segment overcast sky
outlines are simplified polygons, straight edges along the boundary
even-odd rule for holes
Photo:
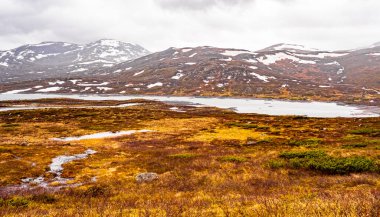
[[[110,38],[128,42],[138,43],[151,51],[157,51],[172,47],[178,47],[207,45],[221,47],[243,48],[251,50],[256,50],[281,42],[302,44],[311,47],[326,49],[344,49],[355,48],[372,44],[380,41],[380,0],[0,0],[0,50],[10,49],[28,43],[38,43],[42,41],[62,41],[78,43],[86,43],[103,38]]]

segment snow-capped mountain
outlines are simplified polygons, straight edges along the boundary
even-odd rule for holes
[[[26,45],[7,51],[0,51],[0,82],[6,82],[12,80],[45,78],[61,76],[66,76],[63,74],[78,73],[83,73],[88,74],[93,70],[100,67],[110,67],[118,63],[134,59],[149,54],[149,51],[138,45],[129,43],[120,42],[115,40],[104,39],[84,45],[81,45],[63,42],[43,42],[39,44]]]
[[[65,77],[26,82],[14,82],[6,86],[0,86],[0,92],[16,90],[24,90],[28,92],[79,93],[135,94],[225,96],[264,97],[281,98],[340,100],[354,102],[361,101],[371,103],[380,103],[380,47],[369,48],[358,50],[336,51],[327,51],[309,48],[301,45],[279,44],[254,52],[243,49],[234,49],[210,47],[206,46],[198,47],[172,48],[111,66],[102,66],[90,71],[87,76],[73,74],[69,77]]]
[[[259,51],[277,51],[281,50],[294,52],[299,51],[304,51],[308,52],[315,51],[319,51],[318,49],[314,48],[307,47],[303,45],[294,44],[290,44],[282,43],[281,44],[277,44],[263,49]]]

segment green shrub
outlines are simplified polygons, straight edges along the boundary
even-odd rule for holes
[[[352,134],[363,135],[376,136],[380,136],[380,129],[366,128],[360,128],[362,129],[352,130],[348,132]]]
[[[227,162],[242,163],[247,161],[248,159],[243,157],[235,156],[226,156],[219,158],[220,161]]]
[[[18,127],[21,125],[19,124],[5,123],[7,124],[3,124],[2,127],[7,128],[11,128]]]
[[[314,151],[298,152],[283,152],[278,156],[281,158],[289,159],[298,158],[319,158],[327,156],[325,152],[320,150],[312,150]]]
[[[355,156],[355,157],[342,158],[324,157],[326,158],[316,159],[312,159],[307,163],[308,168],[330,174],[347,174],[355,172],[366,172],[375,171],[376,167],[374,161],[370,159],[363,157],[359,157]]]
[[[379,166],[371,159],[364,157],[357,156],[351,157],[336,157],[328,156],[325,152],[316,150],[317,151],[297,152],[284,152],[279,155],[280,158],[288,159],[288,164],[291,168],[295,168],[297,169],[301,168],[313,170],[329,174],[348,174],[356,172],[372,172],[379,171]]]
[[[309,138],[311,139],[301,140],[291,140],[287,143],[291,146],[297,146],[297,147],[301,146],[314,147],[321,143],[322,140],[318,138]]]
[[[350,144],[342,145],[342,148],[348,149],[357,148],[362,148],[367,147],[367,144],[359,143],[355,144]]]
[[[29,200],[23,197],[15,197],[6,201],[7,205],[8,205],[12,207],[19,208],[23,208],[28,207],[28,206],[30,202]]]
[[[274,160],[270,160],[268,163],[269,168],[273,169],[277,169],[282,168],[284,167],[286,162],[282,161],[284,160],[280,160],[272,159]]]
[[[234,122],[233,122],[226,123],[226,126],[231,127],[239,127],[245,129],[253,129],[258,128],[258,125],[249,123],[242,123]]]

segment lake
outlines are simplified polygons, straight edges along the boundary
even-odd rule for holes
[[[215,107],[234,110],[238,113],[252,113],[272,115],[295,115],[313,117],[331,118],[336,117],[380,117],[380,108],[375,106],[346,105],[332,102],[300,101],[275,100],[267,99],[243,98],[232,98],[210,97],[188,97],[166,96],[157,96],[135,95],[131,96],[119,95],[88,95],[42,94],[0,94],[0,101],[11,100],[19,100],[51,98],[65,98],[87,100],[123,100],[140,99],[153,100],[165,102],[172,104],[182,104],[196,106],[200,106]]]

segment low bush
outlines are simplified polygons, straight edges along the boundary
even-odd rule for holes
[[[287,159],[300,158],[319,158],[327,156],[327,155],[324,151],[318,150],[312,150],[314,151],[298,152],[283,152],[278,156],[281,158]]]
[[[218,159],[221,161],[226,162],[241,163],[246,162],[248,159],[244,157],[236,156],[225,156]]]
[[[376,136],[380,136],[380,129],[366,128],[360,128],[362,129],[353,130],[349,131],[349,133],[359,135],[366,135],[376,137]]]
[[[359,143],[355,144],[350,144],[342,145],[342,148],[346,149],[361,148],[367,147],[367,144]]]
[[[16,208],[24,208],[29,206],[30,201],[27,199],[23,197],[15,197],[11,199],[10,199],[6,201],[5,200],[6,205]]]
[[[231,127],[239,127],[245,129],[254,129],[259,127],[258,125],[249,123],[242,123],[234,122],[233,122],[226,123],[226,126]]]
[[[286,162],[282,160],[272,159],[274,160],[270,160],[268,163],[269,168],[273,169],[277,169],[282,168],[286,165]]]
[[[284,152],[279,155],[279,157],[288,160],[288,164],[291,168],[295,168],[297,169],[301,168],[313,170],[329,174],[348,174],[358,172],[375,172],[379,171],[378,165],[371,159],[364,157],[359,156],[347,157],[336,157],[328,156],[325,152],[316,150],[317,151],[297,152]]]
[[[309,138],[311,139],[301,140],[291,140],[287,143],[291,146],[293,146],[300,147],[298,146],[314,147],[321,143],[322,141],[321,139],[317,138]]]

